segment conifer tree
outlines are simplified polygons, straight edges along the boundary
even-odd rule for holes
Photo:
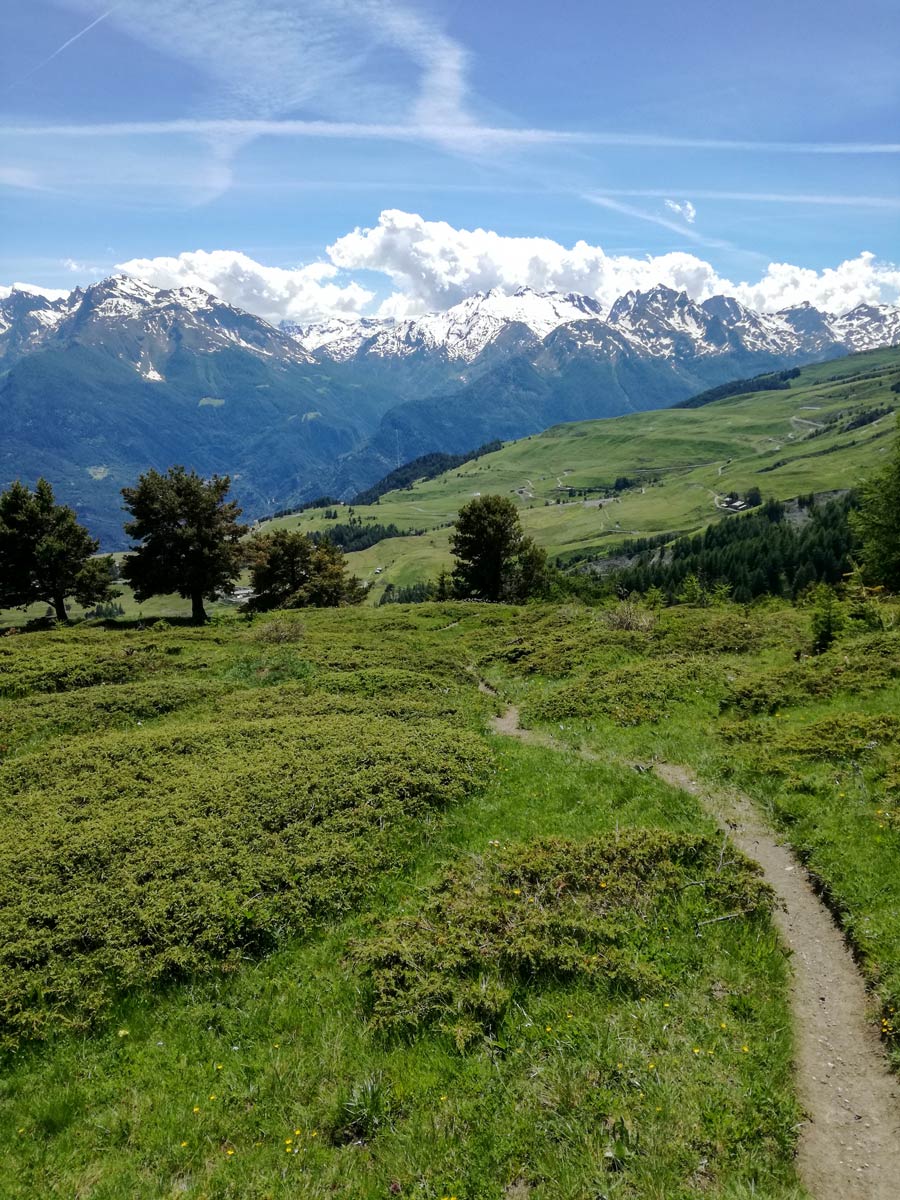
[[[546,555],[522,532],[517,506],[505,496],[489,495],[475,498],[460,509],[451,540],[451,550],[456,560],[453,575],[454,588],[458,596],[492,601],[524,599],[541,591],[547,585]]]
[[[231,592],[240,571],[240,540],[247,527],[238,523],[241,510],[235,501],[226,500],[230,485],[229,477],[212,476],[208,481],[178,465],[163,475],[152,469],[140,477],[135,487],[122,489],[125,506],[134,518],[125,524],[125,532],[137,542],[124,562],[122,572],[140,602],[157,594],[177,593],[192,602],[192,620],[200,624],[207,619],[203,600],[213,600],[217,594]]]
[[[249,607],[258,611],[311,606],[328,607],[359,603],[365,596],[366,590],[357,578],[348,574],[343,552],[326,538],[317,543],[299,531],[277,530],[271,533],[254,535],[245,545],[245,556],[251,570],[251,587],[255,593]]]
[[[862,541],[862,560],[868,582],[888,588],[891,592],[900,592],[900,434],[894,440],[890,458],[881,471],[863,484],[860,489],[860,508],[851,518],[853,526]]]
[[[58,621],[68,620],[67,600],[72,597],[85,606],[107,601],[120,594],[114,587],[115,568],[111,557],[95,557],[100,545],[77,520],[72,508],[55,503],[53,489],[45,479],[39,479],[34,491],[18,481],[0,495],[0,608],[23,607],[39,602],[51,605]]]

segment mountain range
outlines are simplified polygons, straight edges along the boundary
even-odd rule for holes
[[[772,314],[757,313],[722,295],[696,303],[685,294],[662,286],[621,296],[608,311],[589,296],[521,289],[513,294],[494,291],[473,296],[445,311],[394,322],[366,318],[278,328],[197,288],[161,289],[129,276],[115,276],[55,301],[17,289],[0,301],[0,400],[4,421],[0,484],[46,476],[108,548],[122,546],[120,489],[145,469],[181,462],[204,473],[228,473],[250,518],[323,494],[348,496],[408,459],[432,450],[461,451],[495,438],[517,438],[557,423],[671,406],[706,388],[738,378],[900,342],[900,308],[866,304],[837,317],[805,304]]]

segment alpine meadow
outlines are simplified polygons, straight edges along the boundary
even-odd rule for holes
[[[900,1182],[900,276],[897,187],[900,18],[889,0],[757,0],[753,6],[382,0],[10,0],[0,16],[0,514],[0,1200],[898,1200]]]

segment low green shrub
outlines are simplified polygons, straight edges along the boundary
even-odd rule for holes
[[[778,669],[745,673],[733,682],[722,701],[722,709],[750,715],[773,713],[781,709],[843,694],[867,696],[885,688],[900,676],[900,638],[893,633],[873,636],[869,635],[839,644],[818,656]]]
[[[800,729],[785,733],[777,740],[776,749],[783,754],[834,760],[855,759],[886,744],[896,743],[900,738],[900,717],[890,714],[868,714],[860,712],[840,712],[811,723]]]
[[[57,743],[43,753],[11,758],[0,769],[0,1043],[6,1047],[62,1029],[86,1027],[121,992],[215,969],[227,970],[330,917],[348,912],[405,858],[416,817],[458,801],[482,783],[490,756],[484,739],[437,719],[415,723],[369,714],[235,720],[213,715],[180,728],[152,727]]]
[[[0,697],[19,697],[34,692],[61,692],[109,683],[119,683],[128,680],[146,665],[146,651],[137,657],[126,655],[120,644],[99,650],[97,645],[64,643],[59,637],[38,641],[33,635],[22,635],[0,641]]]
[[[373,1025],[384,1033],[410,1035],[436,1025],[462,1050],[487,1038],[498,1039],[505,1014],[527,987],[581,981],[612,996],[651,993],[698,965],[700,923],[725,916],[751,920],[769,911],[772,896],[757,867],[739,856],[723,862],[721,839],[645,829],[632,829],[578,843],[556,839],[505,847],[451,869],[425,896],[413,915],[388,920],[374,939],[356,942],[353,953],[370,979],[370,1012]]]
[[[762,639],[762,631],[758,619],[753,619],[736,606],[728,610],[714,609],[694,609],[680,606],[665,610],[651,635],[659,652],[685,651],[709,654],[748,654],[758,649]]]
[[[61,735],[98,732],[105,729],[127,728],[208,701],[224,690],[216,683],[160,675],[140,682],[86,687],[70,692],[30,695],[14,700],[0,701],[0,757],[23,746]]]
[[[639,660],[621,668],[607,672],[576,675],[556,690],[546,692],[525,704],[523,711],[528,719],[555,721],[568,717],[605,718],[620,726],[632,726],[660,721],[675,702],[691,702],[711,691],[722,672],[709,659],[699,657]]]

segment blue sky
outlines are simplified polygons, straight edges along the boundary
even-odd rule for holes
[[[863,299],[900,299],[900,71],[900,17],[895,0],[759,0],[738,6],[703,0],[630,4],[591,0],[480,0],[5,0],[0,58],[0,281],[70,289],[123,265],[162,283],[198,282],[271,317],[303,318],[386,306],[397,314],[444,306],[479,286],[579,286],[603,295],[633,282],[681,282],[696,294],[721,286],[764,308],[808,298],[835,308]]]

